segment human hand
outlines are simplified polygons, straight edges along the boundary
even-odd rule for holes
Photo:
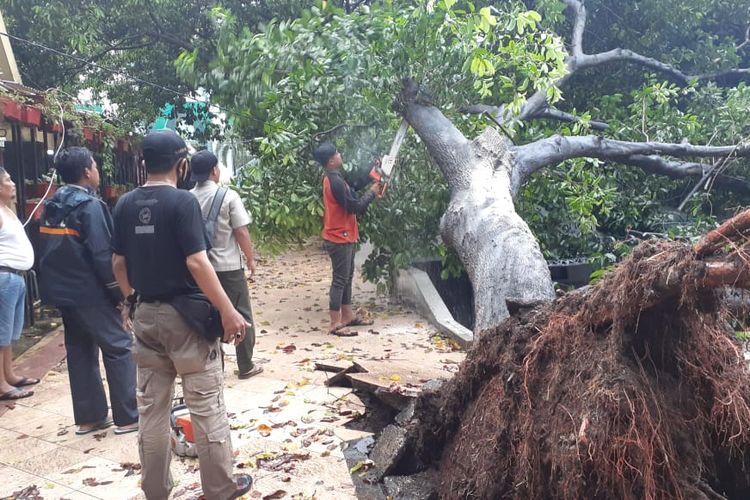
[[[246,330],[249,325],[241,314],[236,309],[232,308],[228,311],[221,311],[222,326],[224,331],[223,341],[236,345],[240,343],[246,336]]]
[[[248,266],[250,273],[249,278],[250,282],[254,282],[254,278],[256,270],[256,262],[254,258],[251,258],[248,262]]]
[[[376,182],[371,186],[370,190],[373,191],[378,198],[382,198],[383,194],[383,186],[380,182]]]
[[[120,304],[119,308],[123,329],[128,332],[132,331],[133,324],[131,316],[131,305],[127,302]]]

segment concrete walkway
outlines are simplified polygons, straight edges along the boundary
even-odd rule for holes
[[[245,498],[345,499],[355,497],[352,482],[341,452],[342,442],[364,434],[345,425],[367,411],[361,400],[348,388],[326,388],[323,383],[332,374],[315,370],[315,361],[345,364],[355,359],[371,371],[373,380],[392,385],[416,385],[431,378],[448,378],[456,371],[464,353],[455,352],[449,343],[433,337],[435,330],[414,313],[377,296],[372,286],[355,283],[355,299],[372,313],[376,322],[374,326],[358,328],[360,337],[342,338],[327,336],[327,289],[329,282],[329,261],[317,242],[276,258],[267,258],[259,266],[256,282],[251,288],[258,337],[255,358],[266,371],[253,379],[238,381],[233,349],[228,348],[225,376],[225,396],[231,424],[237,471],[251,474],[255,480],[254,490]],[[64,361],[50,369],[33,397],[0,408],[0,498],[128,499],[144,498],[141,492],[136,435],[114,436],[111,430],[87,436],[75,436],[66,366]],[[177,484],[171,498],[194,499],[201,495],[197,460],[174,458],[171,469]],[[30,371],[23,373],[42,375],[61,358],[61,337],[59,332],[39,348],[32,349],[18,361]]]

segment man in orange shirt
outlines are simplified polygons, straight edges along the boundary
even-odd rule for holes
[[[326,169],[323,180],[324,228],[322,234],[325,248],[331,258],[332,268],[332,282],[329,293],[330,333],[339,336],[356,336],[358,332],[348,331],[344,327],[373,324],[356,316],[352,308],[352,283],[354,272],[354,264],[355,244],[359,238],[356,215],[364,213],[369,205],[381,191],[380,184],[376,182],[360,199],[354,196],[351,188],[341,175],[342,157],[333,144],[324,142],[314,150],[314,158]]]

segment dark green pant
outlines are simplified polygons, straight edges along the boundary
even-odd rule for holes
[[[253,368],[252,356],[255,343],[255,330],[249,292],[244,270],[240,269],[235,271],[217,272],[217,275],[222,286],[236,310],[252,325],[247,331],[246,336],[241,343],[236,346],[237,361],[240,374],[246,373]]]

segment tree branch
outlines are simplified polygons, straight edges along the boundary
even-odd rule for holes
[[[583,55],[583,38],[586,22],[586,10],[582,1],[576,0],[562,0],[563,3],[575,12],[575,18],[573,31],[571,39],[571,44],[573,56],[577,57]]]
[[[578,136],[568,137],[556,135],[552,137],[514,148],[517,165],[513,172],[512,187],[515,194],[530,175],[542,168],[573,158],[588,157],[614,161],[639,167],[648,172],[673,177],[702,176],[707,166],[699,163],[677,162],[661,158],[656,155],[668,155],[678,157],[726,157],[730,156],[745,157],[750,156],[750,145],[724,146],[700,146],[687,143],[678,144],[670,143],[617,141],[596,136]],[[723,186],[736,184],[730,177],[719,180],[717,176],[717,181]],[[738,186],[739,191],[745,189]]]
[[[431,157],[441,170],[452,188],[466,181],[466,165],[470,157],[470,143],[466,138],[440,111],[437,107],[423,102],[420,98],[420,92],[419,85],[413,80],[407,78],[404,82],[404,87],[396,104],[397,109],[414,129],[424,143]]]
[[[547,107],[540,111],[530,118],[533,119],[552,119],[560,121],[575,123],[580,123],[584,121],[579,117],[552,107]],[[591,128],[595,130],[605,130],[609,128],[608,124],[600,121],[590,120],[588,123]]]

